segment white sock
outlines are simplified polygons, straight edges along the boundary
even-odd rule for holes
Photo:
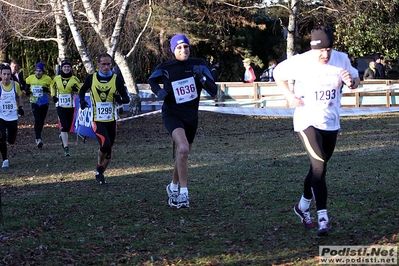
[[[179,186],[178,184],[174,184],[173,181],[172,181],[170,185],[170,189],[173,191],[178,191],[179,189],[178,185]]]
[[[323,210],[319,210],[317,211],[318,217],[318,221],[322,220],[324,217],[324,219],[328,224],[329,219],[328,218],[327,209],[321,209]]]
[[[305,211],[309,209],[310,205],[312,199],[308,199],[304,198],[303,194],[302,196],[299,203],[299,209],[303,211]]]
[[[188,188],[186,187],[181,187],[180,190],[180,194],[184,194],[184,193],[188,195]]]

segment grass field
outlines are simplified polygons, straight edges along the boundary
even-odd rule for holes
[[[43,135],[44,148],[40,150],[34,145],[33,118],[26,107],[27,115],[21,118],[16,145],[9,147],[10,169],[0,169],[2,223],[0,227],[0,265],[317,265],[319,245],[398,245],[399,237],[398,193],[399,117],[395,113],[371,116],[343,117],[341,121],[342,127],[335,152],[328,166],[327,181],[329,192],[328,206],[331,229],[331,236],[320,238],[316,236],[316,230],[304,230],[292,208],[301,196],[303,179],[310,165],[301,143],[292,128],[292,118],[238,116],[201,112],[198,133],[191,153],[189,175],[190,209],[173,210],[167,205],[165,187],[171,179],[173,161],[172,142],[163,126],[160,114],[119,122],[118,134],[110,166],[105,175],[109,185],[101,186],[93,181],[96,164],[97,141],[89,138],[84,142],[70,134],[71,157],[65,158],[59,141],[54,107],[50,109]],[[312,203],[312,217],[316,216],[315,207]]]

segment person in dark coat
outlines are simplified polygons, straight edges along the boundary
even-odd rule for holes
[[[375,69],[376,64],[375,61],[371,60],[369,63],[369,67],[365,70],[363,77],[363,80],[366,80],[375,79],[376,71],[376,67]]]
[[[216,62],[212,65],[211,69],[211,73],[215,82],[217,82],[219,77],[219,71],[220,63],[218,62]]]
[[[375,63],[376,73],[375,78],[378,79],[385,79],[385,68],[383,64],[381,62],[382,57],[380,55],[376,55],[375,57],[374,55],[374,60],[376,64]]]
[[[21,88],[25,88],[25,81],[23,75],[23,73],[19,71],[19,65],[17,61],[13,60],[10,63],[10,65],[12,73],[12,80],[19,82]]]

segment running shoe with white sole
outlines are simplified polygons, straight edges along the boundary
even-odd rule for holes
[[[189,198],[187,193],[181,193],[176,197],[170,197],[168,202],[171,207],[174,207],[178,209],[183,207],[188,208],[189,208]]]
[[[41,149],[43,147],[43,143],[41,139],[36,139],[36,144],[39,149]]]
[[[317,232],[317,235],[320,236],[328,236],[329,232],[328,222],[325,218],[321,218],[318,222],[319,226],[319,228]]]
[[[9,166],[9,160],[7,159],[5,160],[4,160],[2,164],[2,168],[8,168]]]
[[[170,189],[170,185],[169,183],[166,187],[166,191],[168,195],[168,198],[175,197],[177,197],[179,193],[178,191],[173,191]]]
[[[302,211],[299,207],[299,206],[298,202],[294,207],[294,211],[301,219],[301,221],[306,229],[311,229],[315,227],[314,223],[312,222],[309,210],[308,208],[306,211]]]

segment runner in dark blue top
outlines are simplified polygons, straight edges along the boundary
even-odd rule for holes
[[[176,156],[172,182],[166,188],[169,198],[168,202],[171,207],[179,208],[184,207],[189,207],[189,198],[187,186],[188,172],[188,156],[196,133],[198,122],[198,112],[201,90],[204,89],[209,93],[211,97],[215,97],[217,92],[217,86],[214,81],[208,65],[205,60],[196,58],[189,58],[190,52],[190,43],[187,37],[181,33],[173,36],[170,42],[171,50],[176,59],[159,64],[149,78],[148,82],[151,86],[151,90],[157,95],[160,100],[164,100],[162,108],[162,116],[164,124],[176,145]],[[163,81],[163,90],[158,84]]]

